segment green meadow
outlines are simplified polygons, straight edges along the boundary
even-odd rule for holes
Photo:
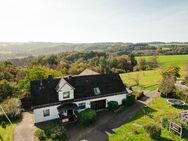
[[[131,86],[136,84],[135,79],[139,79],[139,86],[132,87],[134,88],[132,89],[139,90],[154,90],[158,88],[158,84],[159,84],[161,80],[161,76],[160,74],[161,70],[165,67],[171,66],[171,65],[180,67],[180,72],[181,76],[180,80],[181,79],[184,77],[185,73],[185,66],[188,60],[188,55],[168,55],[164,56],[158,56],[158,62],[160,63],[160,67],[154,70],[144,71],[140,71],[136,72],[126,73],[120,74],[121,77],[123,81],[127,86]],[[150,56],[144,56],[144,57],[146,60],[152,57]],[[139,59],[139,57],[136,58]]]
[[[188,55],[164,55],[162,56],[158,56],[158,60],[161,66],[163,66],[163,67],[172,65],[182,67],[185,65],[188,60]],[[152,57],[150,56],[144,56],[144,57],[146,60]],[[137,59],[139,58],[138,56]]]

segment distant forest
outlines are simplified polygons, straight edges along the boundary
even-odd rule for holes
[[[23,58],[42,55],[47,55],[58,54],[64,52],[81,52],[86,51],[84,52],[90,51],[105,52],[113,56],[116,55],[128,55],[132,54],[136,56],[160,55],[164,55],[183,54],[187,54],[188,52],[188,42],[172,42],[168,43],[160,42],[136,43],[132,43],[114,42],[92,43],[62,43],[34,42],[18,43],[4,42],[0,42],[0,61],[2,61],[12,59]]]

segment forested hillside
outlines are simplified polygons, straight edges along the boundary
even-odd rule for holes
[[[131,53],[135,55],[159,55],[164,54],[162,55],[169,54],[184,54],[188,53],[188,43],[186,42],[178,42],[166,43],[160,42],[138,43],[132,43],[114,42],[92,43],[62,43],[40,42],[28,42],[24,43],[8,42],[0,42],[0,61],[9,59],[22,58],[30,56],[46,55],[53,54],[57,54],[62,52],[79,51],[104,51],[108,52],[112,54],[118,54],[122,55],[123,54],[127,55]]]

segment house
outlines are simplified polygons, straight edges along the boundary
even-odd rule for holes
[[[122,100],[126,98],[127,92],[123,83],[119,75],[117,74],[92,74],[85,75],[69,76],[62,78],[53,78],[50,74],[47,79],[35,80],[30,82],[30,87],[32,102],[32,108],[33,110],[35,123],[37,123],[55,119],[60,118],[64,122],[68,122],[74,120],[76,117],[76,113],[81,111],[87,108],[91,108],[95,110],[98,110],[106,108],[109,101],[117,101],[119,105],[122,104]]]

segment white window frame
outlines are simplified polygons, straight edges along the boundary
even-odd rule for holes
[[[50,109],[44,109],[43,112],[43,116],[45,117],[50,116]]]
[[[67,92],[63,92],[63,99],[67,99],[70,98],[70,91],[65,91]],[[65,95],[66,95],[66,96],[65,97]]]
[[[78,108],[81,109],[85,109],[86,107],[86,102],[82,102],[78,104]]]
[[[95,95],[100,95],[101,93],[100,89],[98,88],[100,87],[95,87],[94,90]]]

